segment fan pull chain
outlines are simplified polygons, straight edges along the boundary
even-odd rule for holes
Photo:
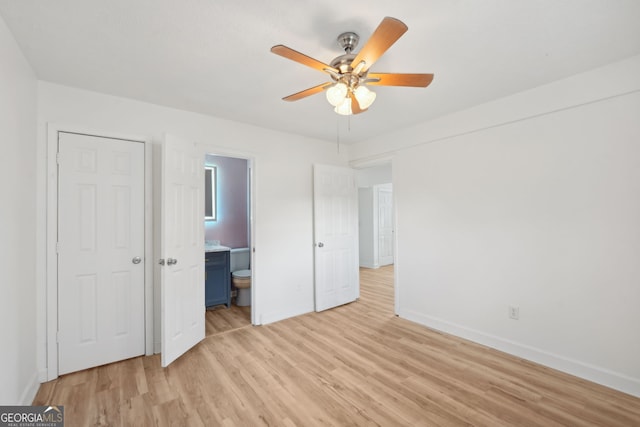
[[[336,133],[337,149],[338,155],[340,152],[340,122],[341,118],[339,115],[336,119]],[[351,116],[349,115],[350,116],[346,116],[347,124],[347,132],[350,133],[351,131]]]

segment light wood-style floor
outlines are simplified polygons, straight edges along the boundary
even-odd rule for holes
[[[223,305],[210,308],[207,309],[205,317],[205,334],[207,337],[218,334],[235,330],[241,328],[251,326],[251,306],[239,307],[233,303],[228,309]]]
[[[168,368],[161,369],[159,356],[141,357],[68,375],[42,385],[33,404],[64,404],[67,427],[96,425],[125,426],[166,425],[189,426],[311,426],[320,425],[439,426],[475,425],[492,426],[640,426],[640,399],[450,336],[433,331],[393,315],[392,267],[361,271],[361,299],[357,302],[320,313],[313,313],[263,326],[232,327],[211,335]],[[215,311],[207,314],[207,322],[214,322]]]

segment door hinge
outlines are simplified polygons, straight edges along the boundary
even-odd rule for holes
[[[59,164],[60,162],[60,154],[58,151],[56,154],[56,163]]]
[[[58,331],[56,331],[56,343],[59,343],[60,342],[59,337],[60,332]]]
[[[56,253],[59,254],[60,248],[60,243],[58,242],[56,242]]]

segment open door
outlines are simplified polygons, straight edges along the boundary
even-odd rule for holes
[[[186,142],[166,134],[162,152],[162,162],[161,255],[161,363],[164,368],[203,339],[205,335],[205,310],[204,295],[205,291],[204,262],[204,174],[203,153],[195,144]]]
[[[320,311],[355,301],[359,296],[358,217],[358,200],[355,173],[352,169],[342,167],[322,165],[314,165],[314,188],[315,290],[315,310]]]

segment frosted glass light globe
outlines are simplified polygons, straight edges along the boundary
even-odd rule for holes
[[[361,109],[365,109],[369,108],[375,100],[376,96],[376,93],[370,90],[366,86],[362,85],[358,86],[354,92],[354,96],[355,96]]]
[[[326,91],[326,96],[329,103],[335,107],[336,107],[343,102],[347,94],[348,90],[346,84],[342,83],[337,83],[330,87]]]
[[[352,110],[351,105],[352,101],[351,98],[347,97],[345,98],[344,98],[343,102],[336,106],[334,110],[337,113],[341,115],[350,115],[352,114]]]

